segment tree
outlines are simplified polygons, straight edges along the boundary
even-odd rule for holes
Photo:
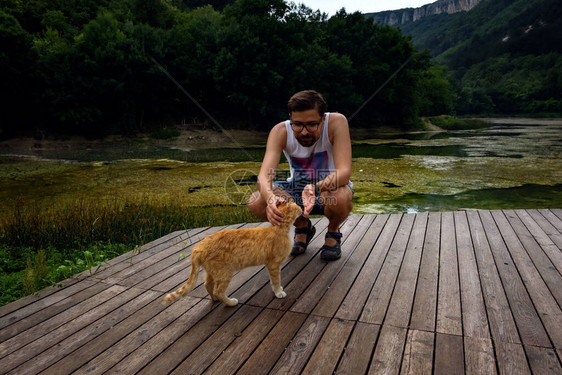
[[[34,63],[35,57],[32,47],[32,37],[24,30],[16,19],[0,9],[0,43],[3,47],[0,51],[0,78],[3,88],[0,95],[0,136],[13,136],[16,129],[31,128],[33,120],[33,94],[35,90],[33,78],[35,74]]]

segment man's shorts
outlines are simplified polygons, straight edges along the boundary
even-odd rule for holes
[[[277,181],[273,182],[273,186],[277,186],[281,188],[289,194],[293,198],[294,202],[298,205],[304,210],[304,207],[302,197],[302,192],[304,189],[304,187],[313,182],[308,182],[289,180],[284,181]],[[310,215],[324,215],[324,206],[322,203],[319,195],[316,195],[315,199],[315,203]],[[354,195],[353,183],[350,181],[348,185]]]

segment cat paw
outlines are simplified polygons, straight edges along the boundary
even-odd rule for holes
[[[238,304],[238,300],[236,298],[232,298],[230,299],[226,299],[228,300],[224,301],[224,304],[231,307],[236,306]]]
[[[282,291],[275,293],[275,296],[278,298],[285,298],[287,296],[286,292]]]

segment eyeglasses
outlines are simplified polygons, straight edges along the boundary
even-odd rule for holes
[[[307,132],[311,132],[311,133],[316,131],[321,122],[322,121],[315,122],[301,123],[303,122],[293,121],[291,119],[291,125],[293,130],[299,133],[305,128],[306,128]]]

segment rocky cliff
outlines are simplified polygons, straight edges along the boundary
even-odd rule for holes
[[[462,11],[468,11],[483,0],[439,0],[433,3],[417,8],[407,8],[398,10],[373,13],[366,13],[365,16],[373,18],[377,22],[383,25],[398,26],[414,21],[416,21],[424,17],[437,14],[446,13],[450,14]]]

